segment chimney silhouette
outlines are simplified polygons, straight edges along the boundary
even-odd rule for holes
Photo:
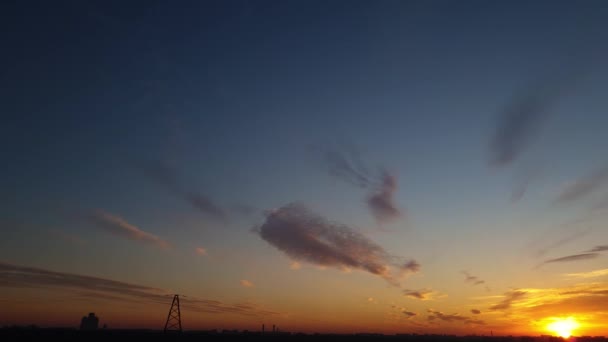
[[[275,325],[273,323],[273,334],[276,330],[275,329]]]
[[[264,333],[265,329],[265,327],[263,323],[262,325],[262,333]]]

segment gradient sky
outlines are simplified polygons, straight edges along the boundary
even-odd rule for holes
[[[547,334],[546,325],[559,318],[573,317],[581,324],[575,334],[608,335],[608,231],[607,80],[608,6],[602,1],[465,1],[436,1],[8,1],[1,3],[0,138],[0,230],[0,325],[33,323],[43,326],[77,326],[81,316],[93,311],[110,327],[163,327],[173,292],[181,294],[185,329],[237,328],[250,330],[274,324],[288,331],[489,334]]]

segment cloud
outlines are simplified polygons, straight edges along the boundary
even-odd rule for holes
[[[490,307],[490,310],[505,310],[510,309],[514,302],[516,302],[522,299],[527,295],[527,291],[516,290],[512,290],[504,294],[504,299],[498,303]]]
[[[566,74],[554,73],[550,78],[542,79],[512,98],[504,107],[490,142],[490,165],[505,166],[516,160],[538,136],[542,127],[550,113],[552,108],[558,100],[572,90],[575,79],[581,77],[579,70]]]
[[[541,265],[549,263],[553,263],[568,262],[586,260],[593,259],[599,256],[601,254],[595,253],[583,253],[581,254],[571,255],[563,257],[552,259],[547,260],[542,263]]]
[[[200,256],[206,256],[208,253],[206,249],[202,247],[197,247],[195,250],[195,254],[199,255]]]
[[[0,262],[0,287],[17,288],[22,289],[26,288],[37,289],[51,289],[72,294],[76,292],[90,300],[99,299],[122,302],[124,301],[159,304],[166,306],[170,304],[173,294],[167,290],[96,277],[69,273],[57,272],[39,268],[29,267]],[[256,316],[277,315],[280,313],[264,309],[256,304],[246,303],[228,304],[216,300],[204,299],[191,296],[184,296],[180,298],[182,310],[188,310],[211,314],[238,314],[248,316]]]
[[[362,160],[359,152],[353,145],[347,145],[340,150],[333,148],[322,148],[323,160],[328,167],[328,171],[331,176],[349,183],[362,188],[367,188],[375,182],[374,178],[369,169]]]
[[[402,211],[395,202],[395,194],[398,188],[397,177],[382,168],[375,168],[375,172],[372,172],[370,167],[363,161],[358,150],[353,145],[349,145],[339,148],[333,147],[325,147],[320,149],[325,163],[331,176],[361,188],[370,190],[370,194],[367,196],[366,203],[372,215],[378,223],[386,223],[396,220],[402,216]]]
[[[421,267],[421,266],[417,261],[413,260],[410,260],[401,266],[401,270],[407,272],[412,273],[416,273],[420,271]]]
[[[101,210],[97,210],[88,216],[89,220],[102,229],[115,235],[132,240],[150,244],[165,249],[170,247],[170,244],[164,240],[152,234],[145,232],[136,226],[129,223],[124,219]]]
[[[608,283],[592,283],[590,284],[581,284],[560,288],[528,288],[517,290],[525,293],[525,296],[521,296],[512,302],[512,315],[504,318],[512,322],[513,317],[520,317],[524,323],[532,320],[536,320],[540,317],[549,317],[553,316],[557,313],[566,313],[577,316],[582,319],[581,323],[602,321],[606,314],[606,308],[608,305]]]
[[[481,311],[477,309],[471,309],[471,313],[474,314],[479,315],[477,314],[481,314]]]
[[[163,187],[172,194],[186,201],[193,207],[210,218],[218,220],[225,220],[227,217],[226,211],[212,199],[196,191],[184,186],[180,181],[176,171],[167,164],[160,161],[148,160],[141,160],[136,163],[137,168],[141,171],[144,176],[159,185]]]
[[[331,267],[339,269],[356,269],[368,272],[383,278],[392,284],[397,285],[399,276],[409,273],[414,273],[419,269],[419,265],[414,261],[407,262],[401,258],[391,255],[378,245],[360,233],[345,225],[330,222],[306,209],[303,205],[292,203],[268,213],[265,222],[254,230],[264,240],[284,253],[293,260],[304,261],[323,267]]]
[[[412,290],[407,289],[403,291],[404,296],[414,299],[422,300],[423,301],[434,300],[441,297],[442,297],[446,296],[441,294],[435,291],[429,289],[413,290]]]
[[[400,209],[397,206],[394,199],[394,194],[397,189],[397,182],[396,177],[385,172],[382,179],[382,183],[378,190],[367,199],[367,203],[370,210],[373,215],[378,222],[383,223],[391,221],[400,217],[401,213]]]
[[[566,244],[583,237],[592,231],[591,227],[587,226],[588,227],[575,228],[573,232],[568,231],[565,236],[562,237],[557,240],[550,243],[539,249],[536,254],[540,257],[544,255],[551,250]],[[586,221],[586,217],[585,219],[581,219],[565,224],[566,228],[571,225],[580,223]],[[541,238],[545,241],[559,233],[552,232],[550,237],[546,235]]]
[[[290,265],[290,269],[295,270],[299,270],[301,268],[301,264],[299,262],[295,261],[293,261]]]
[[[198,193],[191,192],[186,194],[184,198],[195,208],[213,218],[222,220],[226,218],[226,215],[223,209],[212,200]]]
[[[246,287],[254,287],[254,285],[251,281],[247,280],[240,280],[240,282],[241,286]]]
[[[485,325],[485,322],[480,320],[474,319],[464,316],[457,314],[446,314],[432,309],[428,309],[429,315],[427,318],[429,320],[439,320],[447,322],[462,322],[466,324]]]
[[[56,230],[52,229],[54,230],[49,230],[48,233],[55,237],[76,245],[82,245],[87,243],[88,242],[84,239],[78,236],[67,233],[63,231]]]
[[[597,252],[601,252],[608,251],[608,245],[600,245],[595,247],[588,251],[592,253]]]
[[[575,181],[571,184],[564,188],[562,192],[558,196],[555,201],[557,203],[563,203],[572,202],[581,198],[597,190],[602,186],[608,183],[608,167],[604,167],[591,174]]]
[[[406,316],[407,319],[411,318],[417,315],[416,313],[404,310],[403,309],[402,314]]]
[[[602,270],[589,271],[591,272],[573,273],[565,274],[563,275],[567,277],[578,278],[593,278],[597,277],[608,276],[608,269],[600,269]]]
[[[474,285],[472,286],[483,284],[485,283],[485,281],[476,276],[474,276],[470,274],[466,271],[462,271],[462,272],[465,277],[464,281],[467,283]]]

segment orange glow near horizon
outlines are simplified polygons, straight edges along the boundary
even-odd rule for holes
[[[578,322],[572,317],[566,318],[556,318],[550,323],[546,326],[547,330],[548,330],[554,333],[558,336],[565,338],[569,338],[574,330],[575,330],[580,326]]]

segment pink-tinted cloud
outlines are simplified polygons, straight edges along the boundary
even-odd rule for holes
[[[122,218],[111,214],[101,210],[98,210],[89,215],[89,219],[98,227],[110,233],[124,238],[149,244],[165,249],[170,247],[170,244],[166,241],[154,235],[142,230],[136,226],[131,224]]]
[[[202,247],[198,247],[195,249],[195,253],[200,256],[206,256],[208,253],[206,249]]]
[[[240,282],[241,286],[246,287],[254,287],[254,285],[251,281],[247,280],[240,280]]]
[[[263,239],[295,260],[304,261],[320,266],[341,269],[359,269],[384,278],[392,284],[397,285],[399,276],[403,273],[413,273],[419,270],[419,264],[413,260],[409,262],[388,253],[381,247],[360,233],[344,225],[329,222],[324,218],[312,213],[303,206],[298,204],[289,204],[267,214],[266,221],[259,227],[254,230]]]

